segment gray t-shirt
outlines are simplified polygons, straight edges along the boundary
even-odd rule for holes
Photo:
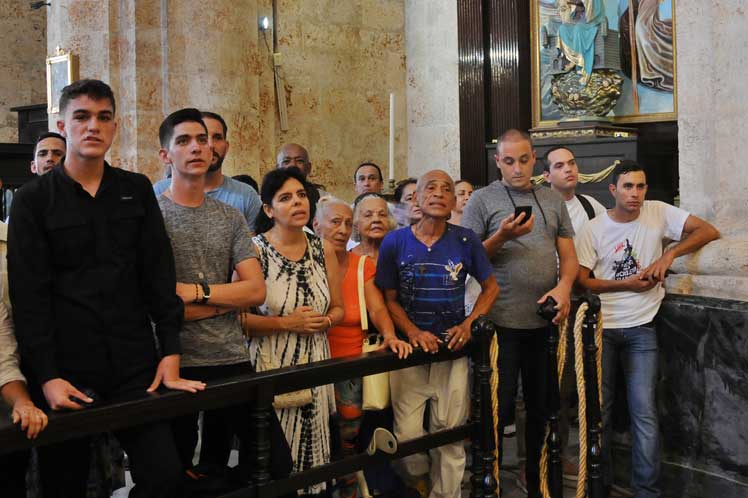
[[[210,285],[229,283],[236,265],[244,260],[258,256],[246,222],[240,212],[228,205],[206,196],[203,204],[196,208],[180,206],[161,194],[158,199],[174,254],[177,281],[184,283],[198,283],[205,279]],[[235,311],[215,317],[196,321],[184,322],[180,337],[182,348],[181,365],[189,367],[227,365],[250,361],[243,334]]]
[[[256,218],[262,206],[262,201],[257,193],[252,187],[223,174],[223,182],[216,188],[207,192],[207,196],[227,204],[238,210],[243,214],[250,229],[254,234],[255,228]],[[171,183],[171,178],[166,178],[154,184],[154,192],[158,198],[164,191],[168,189]]]
[[[509,193],[502,182],[498,180],[473,193],[463,213],[462,226],[472,229],[484,241],[498,230],[503,219],[514,212],[514,206],[531,206],[535,219],[533,230],[529,233],[508,242],[490,259],[501,293],[492,308],[490,318],[503,328],[530,329],[546,326],[548,322],[537,315],[537,301],[558,283],[556,237],[573,238],[574,232],[568,212],[562,198],[550,189],[536,186],[524,193],[508,187]]]

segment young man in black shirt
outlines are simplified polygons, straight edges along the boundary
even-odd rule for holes
[[[109,86],[97,80],[80,80],[64,88],[60,100],[59,131],[67,138],[68,152],[61,166],[19,189],[12,207],[8,246],[8,266],[10,294],[23,364],[42,404],[54,410],[78,410],[96,401],[114,401],[145,394],[163,384],[168,388],[193,392],[205,388],[203,383],[179,378],[180,348],[179,335],[184,307],[176,294],[176,280],[173,256],[163,220],[149,180],[145,176],[111,167],[104,159],[116,132],[115,99]],[[130,458],[137,496],[166,497],[181,496],[182,472],[169,425],[164,421],[114,432]],[[89,441],[85,438],[38,448],[43,492],[46,497],[84,497],[89,464]]]

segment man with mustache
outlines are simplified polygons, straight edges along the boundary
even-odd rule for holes
[[[34,158],[31,162],[30,167],[33,174],[40,176],[47,173],[60,164],[66,153],[66,141],[63,136],[55,132],[47,132],[40,135],[35,145]]]
[[[500,350],[498,364],[500,381],[499,390],[500,421],[499,434],[513,420],[519,375],[522,374],[522,387],[527,417],[525,437],[527,455],[526,478],[528,497],[539,498],[539,462],[545,424],[545,386],[547,362],[545,351],[548,328],[548,322],[537,315],[538,304],[552,296],[558,304],[554,324],[565,319],[569,311],[571,289],[578,267],[573,241],[574,231],[566,208],[561,198],[549,189],[534,185],[531,180],[536,159],[530,135],[518,130],[509,130],[499,138],[495,158],[502,178],[473,193],[463,213],[462,225],[472,229],[482,241],[502,291],[488,316],[500,327],[499,340]],[[516,207],[531,207],[532,215],[521,212],[515,217]]]
[[[389,233],[382,243],[379,254],[375,283],[384,293],[386,303],[397,329],[406,335],[411,345],[435,354],[441,346],[453,350],[460,350],[471,338],[470,324],[480,315],[487,313],[499,293],[498,287],[485,251],[479,239],[468,229],[447,223],[456,202],[454,182],[445,171],[432,170],[420,177],[415,192],[424,216],[417,223]],[[390,372],[390,381],[395,434],[401,441],[424,436],[423,421],[426,404],[430,402],[429,429],[432,433],[465,424],[469,412],[468,359],[464,358]],[[406,483],[421,489],[429,477],[431,482],[430,498],[459,498],[465,463],[464,445],[460,441],[431,450],[431,464],[424,453],[402,459],[402,468]],[[465,316],[465,280],[469,274],[480,283],[481,291],[471,313]]]
[[[647,186],[645,168],[632,161],[622,161],[613,169],[609,188],[616,205],[587,223],[578,237],[577,245],[580,266],[577,281],[581,286],[600,295],[604,327],[602,368],[603,466],[604,484],[609,488],[613,482],[610,443],[612,434],[611,419],[615,390],[617,365],[623,365],[632,433],[632,470],[631,485],[637,498],[648,498],[661,496],[657,485],[660,465],[659,429],[655,396],[658,358],[657,336],[654,319],[665,296],[664,281],[668,270],[675,258],[696,251],[721,235],[711,224],[683,210],[659,201],[645,201]],[[663,239],[680,241],[663,252]]]
[[[219,114],[203,110],[201,114],[208,131],[209,146],[212,150],[212,157],[210,166],[206,174],[205,185],[205,193],[210,197],[233,207],[242,213],[252,233],[255,229],[255,221],[262,204],[258,193],[246,184],[238,181],[222,173],[222,166],[228,152],[230,144],[227,139],[227,125],[225,121]],[[154,186],[154,190],[157,196],[161,195],[170,186],[170,178],[158,181]]]

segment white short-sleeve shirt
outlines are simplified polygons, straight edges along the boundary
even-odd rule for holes
[[[613,221],[606,212],[589,221],[583,228],[576,241],[576,246],[579,264],[593,271],[596,278],[606,280],[622,280],[639,273],[656,261],[663,254],[663,239],[680,240],[685,223],[690,213],[659,201],[645,201],[638,218],[632,222],[620,223]],[[653,320],[665,295],[665,291],[661,283],[648,291],[639,293],[629,291],[600,293],[605,328],[628,328],[645,324]]]

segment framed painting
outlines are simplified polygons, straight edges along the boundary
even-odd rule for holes
[[[46,59],[47,93],[47,109],[49,114],[59,113],[59,100],[63,88],[73,82],[79,79],[79,72],[78,59],[76,55],[71,53],[64,53],[58,49],[56,55]]]
[[[676,40],[675,0],[531,0],[532,106],[534,127],[552,126],[560,122],[605,119],[618,123],[668,121],[677,119]]]

